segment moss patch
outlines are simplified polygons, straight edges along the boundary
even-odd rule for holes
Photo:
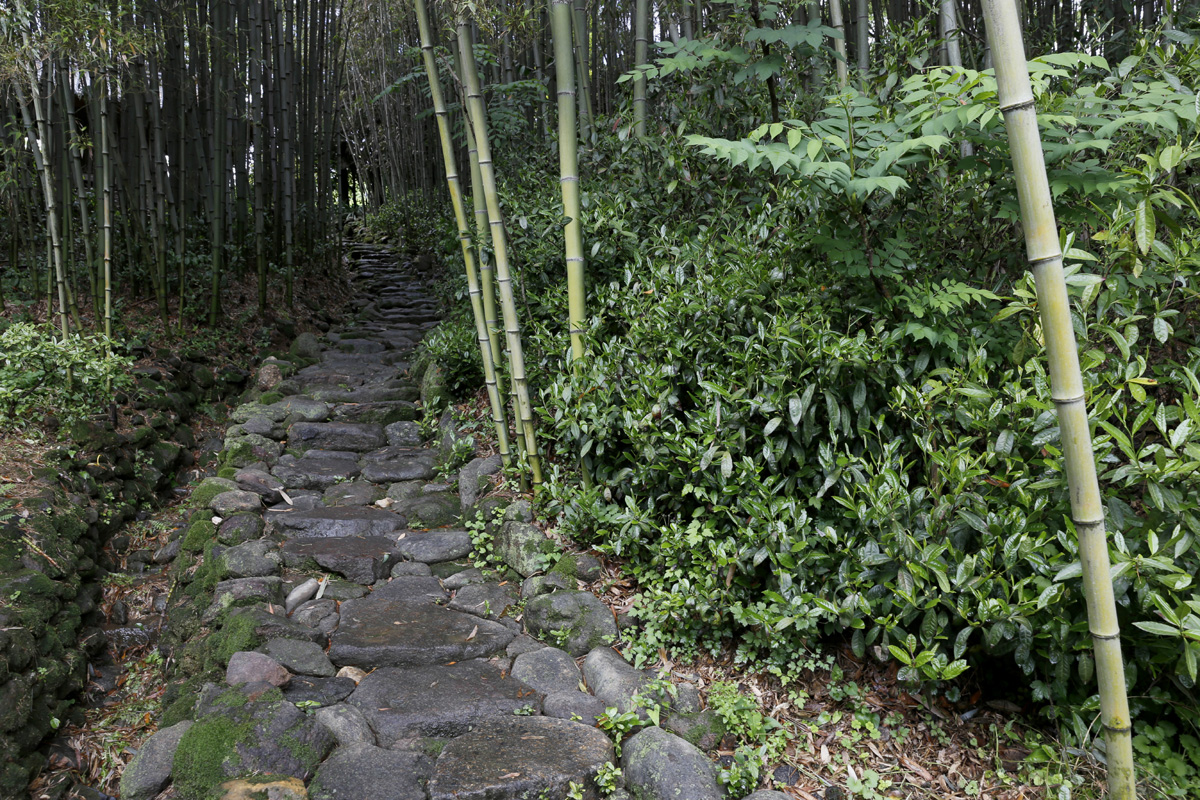
[[[182,549],[189,552],[201,552],[210,544],[216,540],[217,528],[210,520],[198,520],[190,524],[182,542]]]
[[[180,796],[199,800],[216,797],[219,785],[227,779],[226,762],[232,766],[231,773],[235,773],[240,760],[237,750],[237,743],[253,731],[252,722],[237,722],[221,715],[210,715],[192,725],[184,734],[175,755],[172,773],[175,786]]]
[[[237,485],[227,478],[207,478],[194,488],[190,497],[190,505],[199,508],[207,508],[211,502],[218,494],[236,489]]]

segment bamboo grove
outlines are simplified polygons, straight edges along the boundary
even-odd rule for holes
[[[381,20],[393,13],[389,45],[379,48],[358,37],[351,44],[346,117],[362,119],[351,147],[370,204],[380,208],[392,194],[414,191],[430,194],[440,178],[428,154],[440,150],[466,274],[475,339],[481,357],[492,420],[504,462],[523,456],[535,488],[544,479],[521,330],[522,310],[517,304],[522,253],[513,251],[506,228],[526,210],[501,203],[498,172],[529,147],[557,152],[562,218],[555,235],[568,302],[560,326],[564,371],[585,362],[589,325],[580,187],[581,169],[606,166],[590,156],[605,130],[631,142],[671,136],[680,119],[677,108],[697,96],[724,106],[723,90],[691,84],[685,97],[649,92],[648,77],[660,77],[713,56],[695,43],[738,27],[750,29],[735,57],[765,88],[762,103],[744,116],[746,128],[785,130],[780,107],[858,86],[866,93],[872,73],[906,68],[905,55],[891,40],[925,36],[936,44],[939,63],[953,68],[996,69],[1000,108],[1008,125],[1029,259],[1046,342],[1053,398],[1062,432],[1071,517],[1078,539],[1112,797],[1135,797],[1129,708],[1102,506],[1058,236],[1023,51],[1022,24],[1031,47],[1052,52],[1074,50],[1118,60],[1130,54],[1137,30],[1149,23],[1170,25],[1175,8],[1159,4],[942,2],[926,8],[915,3],[866,1],[778,4],[747,0],[727,3],[573,2],[438,5],[412,0],[412,6],[371,7]],[[583,464],[578,480],[591,489],[585,449],[569,455]],[[963,138],[954,148],[965,159],[974,157],[976,144]],[[404,130],[407,149],[397,154],[393,136]],[[431,97],[437,128],[423,122]],[[492,156],[497,150],[510,152],[508,162]],[[727,478],[734,468],[727,459],[721,469]],[[868,225],[858,209],[864,243]],[[662,413],[657,404],[642,424]],[[414,69],[417,40],[422,64]],[[736,573],[730,564],[726,588]]]
[[[17,0],[0,18],[0,117],[5,122],[0,164],[0,207],[5,208],[5,271],[0,287],[33,298],[50,294],[61,333],[83,329],[88,312],[98,328],[112,333],[114,289],[153,299],[161,320],[220,322],[223,288],[230,278],[256,279],[258,312],[267,313],[269,288],[290,308],[298,263],[333,263],[346,196],[337,192],[338,91],[344,51],[341,0],[110,2]]]

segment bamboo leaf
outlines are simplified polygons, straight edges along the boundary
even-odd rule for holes
[[[1143,255],[1147,254],[1155,237],[1155,220],[1153,210],[1145,198],[1138,203],[1135,212],[1134,227],[1135,239],[1140,250]]]

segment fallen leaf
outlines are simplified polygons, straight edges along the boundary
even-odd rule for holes
[[[472,640],[477,635],[478,629],[478,625],[476,625],[466,639],[466,641]]]
[[[510,779],[520,777],[520,772],[511,772],[501,776],[501,779]]]
[[[819,757],[822,764],[830,764],[830,755],[827,746],[823,743],[820,748],[820,753]]]

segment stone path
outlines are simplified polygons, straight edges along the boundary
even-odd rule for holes
[[[419,422],[421,388],[408,371],[410,352],[436,320],[436,307],[420,275],[382,250],[359,245],[352,250],[359,309],[355,323],[321,341],[301,335],[291,352],[312,364],[267,363],[259,373],[263,397],[236,409],[222,456],[226,478],[207,478],[192,494],[202,509],[175,543],[178,597],[192,597],[208,633],[178,653],[182,671],[207,669],[208,683],[190,685],[169,707],[163,728],[146,742],[122,777],[122,800],[162,797],[295,800],[494,800],[629,797],[596,774],[621,765],[637,798],[721,799],[712,763],[695,745],[715,726],[694,688],[684,685],[664,705],[663,727],[648,727],[625,741],[622,758],[595,721],[608,705],[643,715],[633,699],[651,680],[610,649],[619,632],[612,612],[583,586],[600,576],[600,564],[587,554],[560,554],[531,522],[528,504],[482,497],[499,466],[498,458],[477,459],[447,476],[457,434],[448,416],[436,428],[438,447],[426,447]],[[500,568],[476,569],[466,521],[482,519]]]

